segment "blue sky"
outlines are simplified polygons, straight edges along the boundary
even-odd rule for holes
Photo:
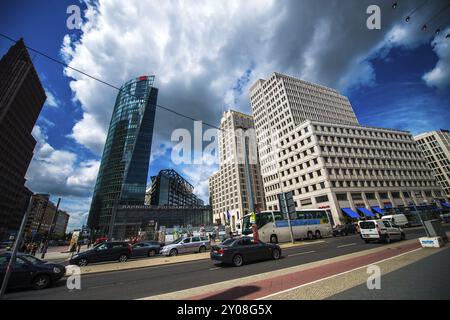
[[[388,1],[349,1],[345,3],[330,0],[325,8],[312,0],[279,2],[271,0],[213,2],[139,1],[78,2],[74,0],[44,1],[20,0],[0,2],[0,31],[16,39],[24,37],[26,44],[118,86],[132,77],[148,74],[156,74],[156,85],[160,90],[159,103],[215,125],[219,124],[221,113],[229,108],[251,113],[247,91],[256,79],[267,77],[275,70],[335,88],[348,96],[361,124],[407,130],[414,134],[448,127],[450,116],[449,72],[450,58],[449,40],[418,32],[419,24],[446,1],[437,1],[413,16],[413,24],[402,24],[402,17],[421,1],[411,1],[393,12]],[[61,207],[71,214],[70,229],[85,222],[104,140],[116,93],[113,89],[87,79],[40,56],[35,56],[34,62],[41,80],[48,93],[48,98],[33,133],[38,141],[33,161],[27,174],[27,184],[33,191],[50,193],[54,197],[62,196]],[[150,175],[155,174],[161,169],[174,168],[194,184],[197,193],[207,202],[207,177],[217,169],[217,165],[175,165],[171,158],[171,133],[178,128],[193,130],[192,122],[158,109],[152,152]],[[365,26],[366,6],[378,2],[382,10],[382,30],[368,30]],[[77,4],[84,10],[82,30],[69,30],[66,26],[67,6]],[[445,12],[432,25],[446,27],[450,12]],[[4,54],[12,43],[0,38],[0,54]]]

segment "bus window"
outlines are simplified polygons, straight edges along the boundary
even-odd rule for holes
[[[284,220],[285,220],[285,219],[282,213],[280,212],[274,212],[273,214],[275,218],[275,221]]]
[[[298,220],[302,220],[306,218],[305,217],[304,213],[303,213],[299,211],[295,212],[297,213],[297,218]]]

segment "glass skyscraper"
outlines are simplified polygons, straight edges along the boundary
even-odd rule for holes
[[[153,131],[157,100],[158,89],[153,87],[154,76],[142,76],[129,81],[122,86],[116,100],[103,153],[91,204],[88,220],[88,224],[95,235],[107,235],[111,233],[109,229],[115,213],[115,208],[119,205],[144,205],[147,178],[151,149]]]

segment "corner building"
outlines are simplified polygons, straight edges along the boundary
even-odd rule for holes
[[[338,224],[352,218],[357,218],[380,212],[381,208],[408,206],[412,203],[419,205],[425,203],[430,204],[443,196],[442,189],[437,183],[409,132],[403,131],[363,126],[358,122],[348,98],[340,94],[335,90],[307,82],[275,72],[268,80],[259,80],[250,88],[250,97],[255,123],[266,203],[268,210],[279,210],[277,194],[292,190],[297,209],[322,208],[329,210],[334,224]]]

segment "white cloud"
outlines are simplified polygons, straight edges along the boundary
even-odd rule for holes
[[[56,96],[52,91],[47,88],[45,88],[45,93],[47,97],[46,102],[45,100],[45,105],[46,105],[50,107],[58,107],[60,103],[60,102],[56,97]]]
[[[450,84],[450,41],[447,39],[445,39],[445,34],[446,35],[450,32],[450,28],[448,28],[441,33],[443,34],[437,35],[433,41],[434,52],[435,51],[439,59],[435,67],[430,71],[423,75],[423,79],[429,87],[436,87],[441,90],[445,90]]]

